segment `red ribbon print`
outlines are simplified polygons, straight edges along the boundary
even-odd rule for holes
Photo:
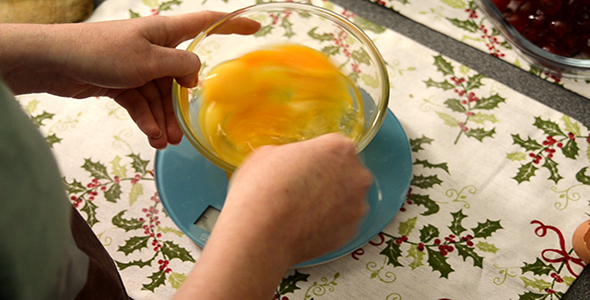
[[[559,229],[553,226],[546,225],[539,221],[534,220],[530,223],[539,225],[535,230],[535,234],[540,237],[546,237],[548,230],[552,230],[558,235],[559,241],[559,245],[561,249],[546,249],[541,252],[541,256],[546,262],[553,263],[564,263],[571,275],[578,278],[578,274],[572,270],[570,263],[576,264],[583,268],[585,265],[581,259],[574,257],[570,256],[566,249],[565,242],[563,235]],[[559,257],[553,259],[546,257],[546,253],[550,253],[556,253]]]

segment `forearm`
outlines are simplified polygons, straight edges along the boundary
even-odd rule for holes
[[[19,94],[48,91],[50,87],[46,86],[48,82],[54,82],[57,73],[65,74],[64,64],[69,54],[77,48],[75,35],[71,34],[76,25],[53,25],[31,24],[0,24],[0,73],[2,77],[15,94]],[[62,26],[59,30],[56,26]]]
[[[257,300],[271,300],[273,295],[289,265],[285,252],[280,250],[282,245],[268,242],[274,237],[261,235],[259,233],[253,234],[256,230],[250,230],[243,228],[238,228],[243,222],[233,220],[233,216],[226,215],[227,218],[220,217],[213,233],[195,267],[175,296],[174,300],[190,299],[194,300],[209,299],[219,300],[232,299]]]

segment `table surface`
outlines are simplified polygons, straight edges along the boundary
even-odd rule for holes
[[[373,22],[396,31],[416,41],[474,69],[478,70],[478,72],[503,83],[513,89],[563,113],[575,118],[586,126],[590,128],[590,99],[579,95],[549,82],[515,66],[485,53],[414,21],[398,13],[379,5],[367,1],[349,0],[331,0]],[[578,278],[562,299],[590,299],[590,267],[586,267]]]
[[[498,59],[483,51],[477,32],[463,32],[448,20],[473,20],[484,26],[490,26],[483,16],[473,17],[466,12],[474,1],[458,0],[375,0],[301,0],[335,10],[359,24],[375,42],[388,65],[391,85],[390,108],[401,123],[412,145],[413,172],[412,189],[402,209],[388,226],[368,244],[337,260],[315,267],[290,270],[277,292],[281,299],[488,299],[588,299],[590,272],[572,252],[570,239],[573,229],[589,216],[590,178],[585,171],[589,165],[590,150],[586,142],[590,124],[590,84],[567,81],[561,86],[541,76],[532,75],[510,49],[504,48],[506,59]],[[73,204],[79,209],[115,260],[131,296],[137,300],[170,298],[199,257],[201,249],[179,230],[163,210],[154,182],[154,160],[155,154],[124,110],[108,99],[94,98],[78,101],[42,94],[18,96],[25,110],[32,116],[52,146],[61,169]],[[266,0],[185,0],[96,0],[97,8],[89,22],[208,9],[227,11]],[[370,82],[371,74],[359,73],[361,79]],[[562,146],[548,139],[547,135],[554,136]],[[568,131],[576,134],[568,139]]]

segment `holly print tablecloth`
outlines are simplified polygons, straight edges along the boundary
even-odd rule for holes
[[[353,12],[327,1],[313,0],[312,4],[333,10],[351,19],[368,33],[381,51],[387,64],[391,83],[390,109],[400,121],[409,139],[414,167],[411,189],[403,206],[389,225],[366,245],[339,259],[322,265],[288,271],[276,292],[277,299],[560,299],[585,265],[572,251],[571,235],[578,224],[589,218],[590,176],[589,130],[577,121],[518,93],[401,35],[356,16]],[[58,160],[71,203],[79,209],[115,260],[130,294],[135,299],[169,299],[199,258],[201,249],[179,230],[163,210],[154,183],[154,151],[123,109],[107,98],[92,98],[80,101],[41,94],[18,96],[19,102],[46,136]],[[267,0],[107,0],[99,6],[88,22],[141,17],[153,14],[169,15],[206,9],[228,11]],[[414,11],[416,16],[453,26],[462,23],[452,20],[474,20],[472,1],[392,0],[384,3],[402,11]],[[288,26],[293,19],[285,16],[276,26]],[[352,56],[359,65],[363,58]],[[450,17],[448,11],[462,16]],[[511,51],[500,49],[507,57]]]

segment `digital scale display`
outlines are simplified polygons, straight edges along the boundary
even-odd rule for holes
[[[201,242],[202,242],[201,246],[204,246],[208,239],[220,214],[220,210],[217,209],[209,205],[193,224],[191,227],[191,231],[193,231]]]

